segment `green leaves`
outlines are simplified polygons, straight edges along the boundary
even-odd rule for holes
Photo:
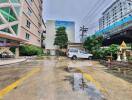
[[[84,43],[83,45],[86,50],[90,52],[94,55],[94,58],[103,59],[107,58],[105,57],[107,56],[111,56],[112,55],[114,59],[115,59],[117,55],[117,51],[119,50],[119,46],[114,44],[111,45],[107,48],[101,48],[103,39],[103,37],[98,37],[92,36],[94,37],[88,37]]]
[[[102,37],[98,37],[92,36],[94,37],[88,37],[84,43],[83,45],[85,49],[91,52],[92,53],[93,53],[101,47],[103,39]]]
[[[33,45],[22,45],[24,46],[20,46],[20,54],[24,56],[28,56],[39,55],[43,54],[43,50],[39,47],[37,47]]]
[[[54,46],[55,45],[59,46],[62,50],[62,48],[66,48],[68,43],[68,37],[66,33],[66,28],[64,27],[59,27],[58,29],[57,27],[55,40],[54,42]]]

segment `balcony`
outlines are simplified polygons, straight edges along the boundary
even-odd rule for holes
[[[126,29],[132,26],[132,16],[129,16],[121,20],[106,28],[98,31],[94,34],[96,34],[96,36],[98,36],[109,33],[113,34],[113,31],[117,30],[121,30],[125,28]]]

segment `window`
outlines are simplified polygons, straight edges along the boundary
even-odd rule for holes
[[[38,27],[41,27],[41,23],[38,22]]]
[[[30,17],[32,13],[32,11],[28,6],[28,11],[27,13]]]
[[[28,19],[27,22],[26,26],[27,26],[29,29],[31,24],[29,20]]]
[[[78,52],[78,50],[76,49],[70,49],[69,52]]]
[[[5,3],[9,1],[6,0],[0,0],[0,3]]]
[[[30,38],[30,34],[26,33],[25,39],[26,38],[28,41]]]
[[[88,54],[84,51],[80,51],[80,53],[84,54]]]

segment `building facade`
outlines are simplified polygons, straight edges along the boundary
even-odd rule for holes
[[[103,15],[99,20],[99,29],[101,30],[108,27],[109,26],[115,23],[116,22],[117,22],[124,18],[132,15],[132,0],[116,0],[113,4],[104,11],[102,15]]]
[[[44,48],[45,48],[45,44],[46,34],[46,26],[44,22],[44,21],[43,19],[42,23],[43,21],[42,28],[41,41],[41,47]]]
[[[18,46],[21,44],[31,44],[36,46],[41,47],[41,34],[43,30],[42,27],[43,22],[42,21],[42,7],[43,1],[41,0],[0,0],[0,43],[1,49],[7,47]],[[5,50],[0,50],[3,51]]]
[[[46,25],[46,34],[45,47],[47,51],[49,51],[51,55],[55,55],[55,51],[59,48],[58,47],[54,45],[54,42],[56,33],[56,29],[59,27],[65,27],[66,28],[66,32],[68,37],[68,41],[71,43],[74,43],[75,41],[75,23],[72,21],[59,21],[51,20],[47,20]]]
[[[114,3],[103,12],[103,16],[99,19],[99,31],[98,31],[94,34],[97,36],[101,36],[101,34],[104,38],[103,46],[104,45],[109,45],[114,43],[115,44],[121,44],[123,40],[124,41],[127,43],[132,43],[132,34],[131,36],[132,32],[132,0],[116,0]]]

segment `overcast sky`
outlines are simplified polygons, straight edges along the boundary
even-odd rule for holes
[[[98,30],[98,20],[101,16],[101,13],[110,5],[112,5],[110,4],[116,0],[44,0],[44,12],[43,16],[45,21],[48,20],[64,20],[69,21],[67,20],[74,21],[75,21],[76,25],[76,42],[80,41],[79,40],[79,36],[80,32],[79,31],[79,27],[83,25],[83,24],[87,27],[89,28],[88,34],[91,33],[93,33]]]

